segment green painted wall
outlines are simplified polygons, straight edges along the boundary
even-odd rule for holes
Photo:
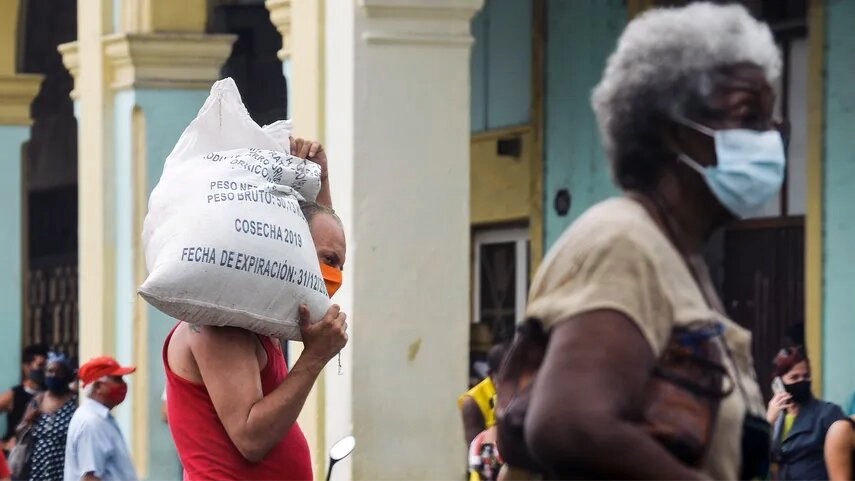
[[[470,59],[471,85],[471,97],[470,108],[472,132],[476,132],[526,124],[531,121],[533,0],[486,0],[484,6],[472,20],[472,33],[474,40]]]
[[[20,381],[20,368],[23,291],[22,286],[22,233],[23,229],[22,206],[22,189],[24,184],[22,176],[22,145],[29,138],[30,130],[28,126],[0,126],[0,162],[4,167],[3,174],[0,178],[0,222],[3,226],[0,230],[0,277],[0,323],[2,330],[0,337],[0,390],[4,391]],[[5,432],[5,415],[0,420],[0,433]]]
[[[149,194],[158,182],[162,172],[164,162],[186,127],[195,116],[207,97],[209,91],[179,90],[143,90],[137,92],[137,105],[141,107],[146,118],[148,163],[147,168],[147,181]],[[148,305],[148,354],[151,392],[149,394],[149,435],[150,455],[149,480],[179,479],[180,466],[168,428],[160,418],[161,397],[165,382],[165,376],[162,360],[162,352],[163,342],[176,321]]]
[[[855,250],[855,160],[855,78],[855,35],[851,35],[855,21],[855,1],[828,1],[826,23],[826,55],[824,173],[824,325],[824,394],[826,399],[843,404],[855,388],[855,376],[852,372],[855,361]]]
[[[590,101],[591,91],[600,78],[607,58],[614,48],[616,40],[626,23],[627,15],[625,2],[620,0],[549,0],[547,4],[547,19],[545,123],[545,244],[548,249],[572,221],[582,212],[595,203],[617,192],[611,181],[609,168],[602,147]],[[567,216],[559,217],[554,208],[555,195],[562,189],[568,189],[572,200],[571,209]]]
[[[148,305],[148,329],[145,339],[135,339],[133,333],[133,311],[137,285],[134,277],[133,174],[133,113],[135,108],[140,108],[145,119],[147,160],[146,170],[148,195],[159,180],[164,162],[184,129],[195,116],[207,96],[208,91],[186,90],[141,90],[120,92],[115,99],[115,131],[116,135],[115,170],[116,202],[116,303],[117,355],[121,363],[133,362],[134,347],[141,342],[146,343],[148,351],[148,365],[139,367],[147,370],[149,377],[148,403],[149,421],[148,426],[149,450],[148,480],[181,480],[180,466],[168,427],[161,419],[161,397],[165,384],[162,351],[163,342],[176,321]],[[127,438],[131,438],[133,413],[138,410],[130,401],[117,408],[116,416]],[[129,382],[133,383],[133,376],[129,376]]]

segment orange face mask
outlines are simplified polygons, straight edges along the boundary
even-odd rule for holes
[[[342,284],[342,272],[340,269],[321,263],[320,268],[323,279],[324,278],[329,297],[333,296]]]

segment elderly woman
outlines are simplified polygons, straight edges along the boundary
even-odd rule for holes
[[[768,450],[768,427],[751,357],[751,334],[727,318],[702,257],[704,243],[716,229],[761,207],[779,191],[784,176],[785,156],[783,141],[772,119],[774,100],[773,83],[781,68],[780,56],[768,27],[752,18],[743,7],[695,3],[684,8],[652,10],[629,23],[593,94],[593,104],[615,180],[625,194],[593,206],[572,224],[548,254],[532,284],[527,318],[539,320],[549,335],[548,346],[535,383],[525,421],[525,439],[532,456],[546,475],[560,479],[740,479],[761,474],[769,451],[749,460],[750,450]],[[708,337],[721,355],[720,397],[709,419],[713,424],[699,463],[688,463],[651,433],[647,417],[648,389],[661,357],[677,327],[700,324],[710,328]]]

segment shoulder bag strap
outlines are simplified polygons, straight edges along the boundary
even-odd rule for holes
[[[714,304],[710,298],[700,279],[700,276],[693,264],[679,244],[673,218],[669,213],[664,203],[659,196],[653,194],[644,196],[651,201],[662,224],[665,228],[666,236],[678,252],[691,275],[705,302],[710,310],[715,311]],[[750,401],[739,374],[739,369],[731,350],[723,335],[717,337],[721,346],[734,370],[734,379],[745,404],[747,410],[751,405]]]

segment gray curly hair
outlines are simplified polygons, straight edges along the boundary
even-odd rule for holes
[[[631,22],[620,37],[617,47],[609,59],[602,78],[592,93],[592,104],[616,182],[624,189],[650,189],[659,178],[665,159],[672,155],[663,144],[661,134],[665,125],[676,115],[690,118],[700,115],[706,108],[706,99],[714,90],[718,72],[725,68],[743,64],[753,64],[760,67],[771,84],[779,76],[781,68],[780,54],[768,26],[754,19],[745,8],[739,5],[717,5],[710,3],[694,3],[685,7],[650,10]]]

